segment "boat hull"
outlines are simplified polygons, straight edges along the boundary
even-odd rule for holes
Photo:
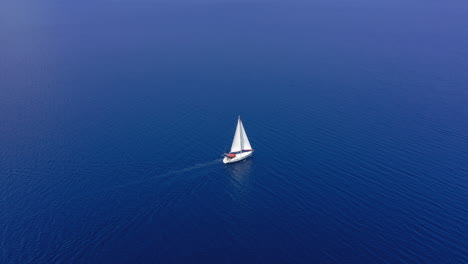
[[[225,164],[238,162],[246,159],[252,156],[253,152],[254,151],[249,151],[247,152],[243,152],[235,155],[237,156],[233,158],[224,157],[223,162]]]

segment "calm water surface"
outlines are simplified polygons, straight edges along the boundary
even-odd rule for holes
[[[464,1],[317,1],[313,2],[221,1],[81,1],[70,3],[50,1],[5,1],[0,4],[0,263],[464,263],[468,263],[468,6]],[[220,154],[229,149],[239,113],[242,117],[256,155],[250,160],[230,166],[222,165]]]

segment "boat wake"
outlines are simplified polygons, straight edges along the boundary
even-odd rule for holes
[[[217,174],[207,174],[202,177],[187,177],[186,181],[181,182],[179,178],[173,177],[179,175],[189,175],[188,173],[217,164],[221,164],[222,159],[216,159],[208,162],[198,163],[181,169],[177,169],[158,174],[151,175],[154,171],[146,173],[148,175],[145,179],[133,181],[103,189],[98,192],[88,193],[84,194],[80,197],[68,200],[69,201],[73,200],[81,204],[84,197],[91,198],[98,194],[113,195],[110,192],[118,193],[122,189],[132,187],[130,192],[143,192],[147,194],[151,193],[150,197],[153,199],[143,199],[134,203],[138,209],[131,214],[126,215],[114,221],[112,225],[105,226],[99,230],[97,239],[101,244],[112,239],[117,239],[115,230],[138,230],[138,227],[145,226],[147,222],[152,220],[159,210],[172,206],[180,200],[183,196],[194,192],[215,177]],[[93,247],[100,247],[95,243],[87,243],[82,245],[80,250],[75,254],[78,256],[83,254],[88,250],[92,250]],[[152,192],[147,192],[149,188]],[[102,205],[107,208],[107,205]]]
[[[174,174],[184,173],[192,171],[198,169],[210,166],[221,162],[223,160],[221,159],[215,159],[215,160],[208,162],[196,164],[186,168],[177,170],[170,171],[162,174],[158,175],[158,177],[162,177]]]
[[[187,173],[198,169],[205,168],[215,164],[219,164],[222,160],[223,159],[215,159],[215,160],[207,162],[197,164],[181,169],[174,170],[155,175],[150,176],[144,179],[127,182],[128,183],[118,185],[103,189],[100,190],[99,193],[108,192],[123,188],[126,188],[134,185],[138,185],[144,183],[148,183],[152,180],[155,179],[162,180],[171,176],[173,176],[179,174]],[[90,196],[99,192],[95,192],[93,193],[89,193],[85,196]],[[147,173],[150,174],[151,172]]]

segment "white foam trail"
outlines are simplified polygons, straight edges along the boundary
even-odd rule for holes
[[[99,192],[95,192],[87,194],[86,196],[89,196],[98,193],[106,192],[135,185],[143,183],[155,178],[161,179],[169,176],[182,173],[186,173],[194,170],[210,166],[218,163],[222,160],[220,159],[215,159],[215,160],[208,162],[195,164],[195,165],[181,169],[169,171],[161,174],[155,175],[152,176],[144,179],[128,182],[124,184],[119,185],[110,187],[105,189],[101,189]]]
[[[182,169],[170,171],[162,174],[158,175],[158,177],[163,177],[169,175],[175,174],[188,172],[193,170],[205,167],[212,165],[221,161],[221,159],[217,159],[209,162],[196,164],[192,166]],[[154,177],[156,177],[155,175]],[[151,178],[153,178],[152,176]]]

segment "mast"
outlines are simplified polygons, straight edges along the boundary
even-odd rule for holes
[[[243,153],[244,143],[243,143],[242,128],[241,130],[240,137],[241,149],[241,153]],[[242,127],[242,122],[239,114],[238,119],[238,121],[240,125],[241,129]]]

